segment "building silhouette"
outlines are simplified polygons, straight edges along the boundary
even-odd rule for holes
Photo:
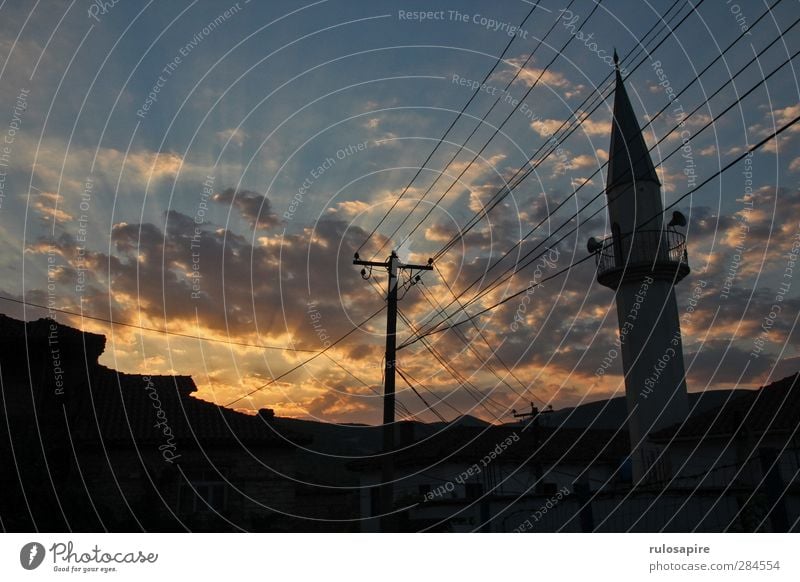
[[[257,415],[244,414],[195,398],[196,386],[190,376],[124,374],[97,363],[105,347],[105,336],[80,331],[47,318],[25,323],[0,314],[0,373],[3,395],[0,414],[7,424],[0,433],[1,480],[0,515],[4,529],[15,531],[139,531],[217,531],[240,530],[290,531],[299,527],[325,531],[340,512],[353,513],[337,490],[303,486],[302,447],[312,439],[274,425],[273,411],[264,409]],[[295,515],[312,516],[320,521],[299,520]]]
[[[380,514],[376,494],[380,480],[381,426],[339,425],[276,417],[268,408],[249,416],[196,398],[196,387],[190,376],[124,374],[97,363],[107,344],[103,335],[83,332],[46,318],[28,323],[0,315],[0,417],[5,425],[0,431],[0,522],[5,531],[378,531]],[[499,426],[469,417],[433,424],[401,421],[396,426],[395,528],[400,531],[546,532],[551,531],[797,531],[800,523],[800,437],[800,375],[794,375],[759,389],[690,395],[695,414],[649,434],[663,472],[641,483],[633,479],[626,413],[605,415],[597,428],[597,407],[622,412],[613,400],[590,404],[585,415],[580,408],[539,415]]]

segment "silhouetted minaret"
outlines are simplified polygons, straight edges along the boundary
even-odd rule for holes
[[[612,236],[602,242],[591,239],[588,250],[597,254],[597,278],[599,283],[615,290],[628,409],[634,481],[642,480],[653,465],[657,452],[647,441],[648,433],[683,420],[689,415],[679,316],[673,286],[689,273],[684,236],[674,229],[675,225],[685,226],[684,216],[676,211],[670,223],[665,225],[659,180],[617,66],[614,108],[606,190]]]

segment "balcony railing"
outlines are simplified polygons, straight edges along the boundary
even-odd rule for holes
[[[662,273],[668,276],[673,272],[679,281],[689,273],[688,259],[684,234],[668,229],[666,230],[641,230],[631,234],[608,238],[603,241],[602,247],[596,254],[597,274],[601,283],[607,283],[603,279],[617,279],[623,270],[627,272],[638,272],[642,271]]]

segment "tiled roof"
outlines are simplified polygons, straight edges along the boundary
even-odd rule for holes
[[[58,322],[52,319],[44,318],[27,322],[19,320],[0,314],[0,341],[25,342],[33,343],[42,341],[46,342],[50,335],[52,325],[56,324],[59,343],[70,344],[79,349],[86,348],[87,356],[91,355],[95,359],[104,351],[106,338],[102,335],[89,332],[84,332]]]
[[[290,446],[291,436],[284,440],[271,425],[261,417],[242,414],[190,396],[197,389],[190,376],[147,376],[122,373],[100,366],[90,389],[91,398],[86,399],[87,418],[78,436],[91,439],[96,438],[98,427],[104,441],[129,441],[132,437],[137,442],[164,442],[169,433],[179,442],[212,445],[216,443],[236,444],[236,439],[247,445]]]
[[[732,436],[744,430],[748,431],[752,434],[760,434],[765,432],[782,433],[795,430],[800,420],[800,372],[742,395],[738,395],[719,407],[691,417],[685,422],[668,427],[652,435],[653,440],[684,439],[694,439]]]
[[[105,336],[81,331],[58,323],[58,342],[66,378],[71,382],[65,389],[63,404],[71,411],[70,430],[74,438],[87,444],[98,443],[117,443],[124,446],[134,443],[166,443],[171,436],[173,441],[188,444],[198,442],[203,445],[221,444],[237,446],[236,440],[251,446],[293,446],[291,442],[308,442],[287,430],[281,430],[264,415],[246,415],[191,396],[198,389],[190,376],[148,376],[118,372],[96,363],[105,346]],[[26,323],[0,314],[0,339],[8,348],[2,354],[4,377],[13,378],[15,373],[27,374],[28,370],[20,359],[25,357],[24,352],[9,350],[8,346],[27,345],[28,350],[49,350],[48,338],[54,321],[46,318]],[[4,391],[10,396],[16,389],[27,391],[35,383],[5,382]],[[13,397],[14,402],[26,400]]]

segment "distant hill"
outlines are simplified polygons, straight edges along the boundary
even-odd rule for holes
[[[290,418],[277,417],[271,423],[279,434],[284,431],[288,434],[302,435],[311,438],[312,442],[305,446],[311,451],[325,455],[352,457],[368,456],[381,448],[382,426],[355,424],[337,424]],[[606,400],[597,401],[558,410],[541,416],[540,423],[544,426],[571,428],[617,429],[625,423],[627,412],[625,397],[621,396]],[[408,440],[417,440],[439,432],[447,426],[472,427],[487,427],[490,423],[470,415],[465,415],[446,423],[398,422],[396,428],[396,440],[398,444]],[[748,391],[743,389],[717,390],[689,394],[689,404],[693,415],[721,405],[727,400],[735,398]],[[514,426],[520,423],[507,423],[506,426]]]
[[[272,423],[277,432],[293,433],[311,437],[313,441],[306,447],[312,451],[334,455],[361,455],[370,453],[378,449],[381,441],[381,426],[376,426],[353,424],[338,424],[290,418],[276,417]]]
[[[489,426],[492,424],[473,416],[469,415],[464,415],[446,423],[450,426],[475,427],[484,427]],[[433,423],[439,426],[443,426],[445,423]]]
[[[617,429],[623,425],[627,417],[627,407],[625,397],[620,396],[611,399],[592,402],[575,407],[561,409],[540,416],[540,424],[547,426],[563,426],[567,428],[583,428],[590,427],[598,429]],[[696,393],[689,393],[689,405],[692,415],[700,413],[723,404],[726,400],[735,398],[747,392],[745,389],[725,389],[721,390],[712,390]]]
[[[333,455],[361,456],[369,454],[380,449],[382,441],[382,427],[362,424],[338,424],[291,418],[276,417],[271,423],[278,433],[297,434],[313,438],[312,442],[306,447],[312,451]],[[446,423],[426,423],[402,421],[396,424],[396,439],[398,443],[410,439],[417,440],[438,432],[446,426],[473,427],[487,427],[491,424],[468,414]]]

